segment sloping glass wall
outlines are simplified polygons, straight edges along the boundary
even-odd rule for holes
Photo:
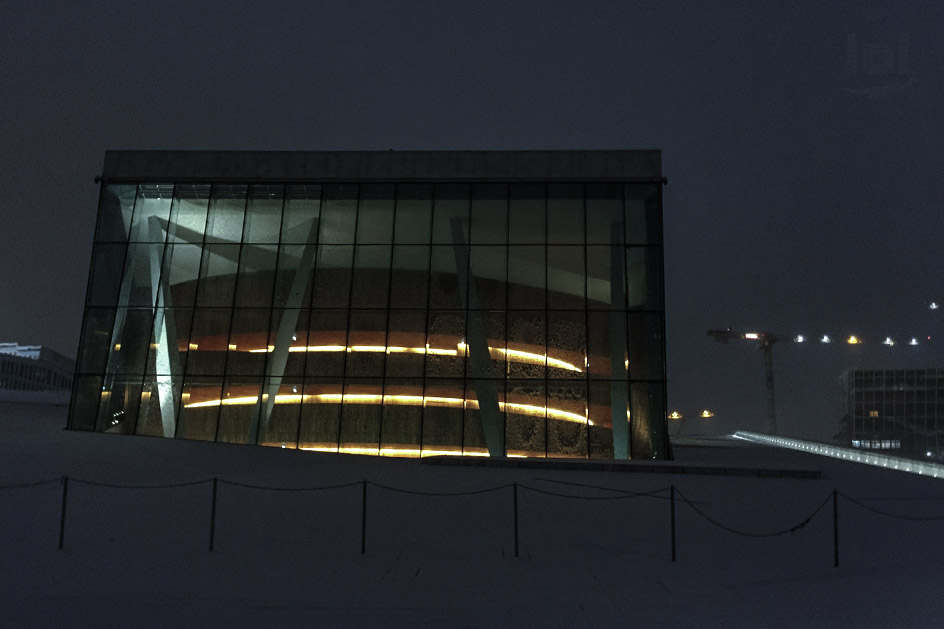
[[[445,454],[610,458],[662,458],[666,456],[661,191],[659,184],[536,183],[444,184],[165,184],[103,185],[69,427],[75,429],[332,451],[409,456]]]

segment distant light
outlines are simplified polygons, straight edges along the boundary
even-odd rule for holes
[[[677,420],[678,419],[682,419],[683,416],[677,411],[674,411],[668,415],[669,419]]]
[[[757,333],[745,333],[744,336],[745,339],[755,340],[759,339],[759,334]]]
[[[929,306],[929,307],[931,310],[935,310],[939,308],[940,307],[937,303],[932,301]]]
[[[851,335],[847,340],[848,345],[849,344],[858,344],[861,342],[860,341],[855,335]]]
[[[932,456],[932,452],[931,451],[927,451],[926,454],[926,456],[930,457]]]
[[[797,335],[794,339],[795,342],[800,343],[804,342],[805,340],[804,336],[802,335]]]
[[[827,334],[825,335],[819,340],[823,343],[830,343],[831,341]]]
[[[889,346],[893,346],[895,343],[891,337],[886,337],[886,338],[883,342],[883,344]]]
[[[701,412],[700,416],[703,418],[709,418],[714,416],[714,413],[706,409]]]
[[[916,338],[912,338],[909,343],[909,345],[915,346],[919,344]]]

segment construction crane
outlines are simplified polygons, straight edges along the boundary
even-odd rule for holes
[[[745,340],[753,342],[763,353],[764,357],[765,375],[767,394],[767,413],[768,421],[767,432],[772,435],[777,435],[777,430],[772,353],[773,345],[777,342],[784,340],[784,337],[769,333],[741,333],[733,332],[730,328],[722,330],[710,330],[706,333],[720,342],[726,344],[733,340]]]

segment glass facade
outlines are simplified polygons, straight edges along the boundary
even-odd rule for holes
[[[444,182],[168,183],[104,183],[102,191],[69,426],[74,429],[353,453],[411,456],[447,454],[584,458],[666,458],[661,183],[593,182]]]

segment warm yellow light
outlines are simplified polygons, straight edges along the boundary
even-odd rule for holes
[[[190,350],[197,350],[199,346],[198,345],[197,343],[190,343],[188,347],[189,347]]]
[[[714,416],[714,413],[706,409],[701,412],[700,416],[704,418],[709,418]]]
[[[847,340],[848,345],[849,344],[858,344],[861,342],[860,341],[855,335],[851,335]]]
[[[668,415],[669,419],[675,419],[673,420],[682,419],[683,416],[677,411],[674,411]]]
[[[757,333],[745,333],[744,335],[744,339],[755,340],[759,339],[759,334]]]
[[[121,345],[120,343],[116,343],[114,346],[114,350],[116,351],[120,351],[121,349]]]
[[[235,344],[229,344],[228,347],[228,349],[232,351],[237,349],[237,345]]]

